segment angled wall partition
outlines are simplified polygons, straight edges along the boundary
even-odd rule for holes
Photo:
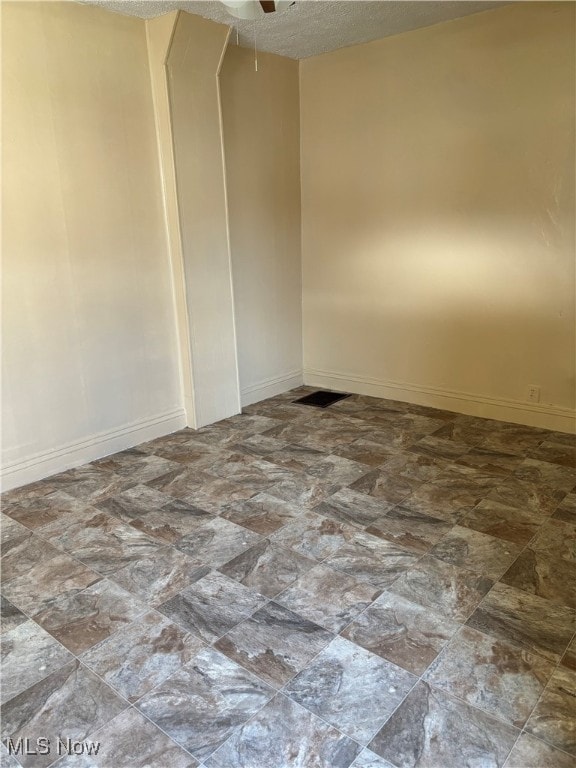
[[[181,372],[188,425],[197,428],[240,412],[240,405],[223,148],[218,76],[229,36],[229,28],[193,15],[179,12],[147,22],[149,54],[165,195],[166,216],[172,259],[174,290],[180,339]]]

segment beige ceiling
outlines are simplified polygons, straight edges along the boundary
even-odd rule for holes
[[[294,6],[280,13],[267,14],[257,21],[246,21],[233,18],[220,2],[196,0],[82,0],[116,12],[146,18],[152,18],[176,9],[180,9],[233,27],[238,30],[240,46],[253,47],[255,35],[258,49],[297,59],[303,58],[454,19],[508,4],[504,2],[449,1],[440,3],[433,0],[415,1],[382,0],[378,2],[365,2],[361,0],[298,0]]]

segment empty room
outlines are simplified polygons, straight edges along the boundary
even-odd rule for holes
[[[0,765],[4,768],[574,768],[576,757],[576,2],[249,0],[1,0],[2,244],[1,676]]]

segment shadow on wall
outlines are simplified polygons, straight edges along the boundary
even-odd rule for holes
[[[574,9],[555,2],[548,8],[538,4],[520,4],[301,62],[304,337],[305,369],[360,380],[403,383],[489,398],[526,402],[528,385],[541,386],[542,404],[575,409],[576,329],[575,306],[574,213],[575,76]]]
[[[397,217],[386,233],[369,231],[362,224],[351,231],[349,224],[339,232],[339,225],[332,222],[334,238],[340,245],[329,253],[329,269],[318,271],[308,264],[305,316],[307,344],[315,346],[314,368],[329,371],[342,371],[388,381],[429,384],[445,389],[525,401],[528,383],[541,386],[543,401],[573,408],[576,382],[573,281],[567,261],[542,237],[527,238],[520,218],[506,223],[503,217],[496,221],[477,219],[474,225],[434,218],[407,222],[403,231]]]

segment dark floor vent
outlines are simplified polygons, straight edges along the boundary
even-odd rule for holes
[[[296,403],[313,406],[321,408],[325,408],[343,399],[350,397],[350,394],[332,392],[330,391],[317,391],[298,399],[292,402]]]

